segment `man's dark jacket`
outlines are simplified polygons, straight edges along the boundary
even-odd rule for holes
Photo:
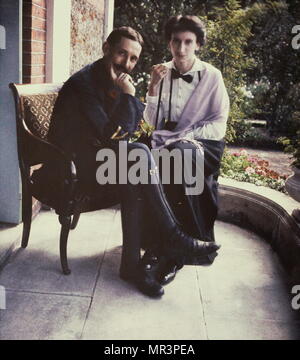
[[[136,130],[138,123],[142,117],[144,106],[138,99],[128,94],[124,94],[114,86],[106,69],[103,58],[77,72],[68,79],[61,89],[55,104],[52,117],[48,136],[48,140],[61,148],[76,165],[80,186],[89,192],[93,192],[96,186],[98,192],[100,187],[96,184],[96,170],[99,165],[96,161],[96,154],[99,148],[116,144],[117,140],[111,140],[112,135],[116,132],[117,128],[121,125],[121,130],[118,135],[128,133],[125,140]],[[50,183],[49,189],[54,188],[59,165],[52,162],[44,165],[42,169],[34,173],[33,181],[37,183]]]

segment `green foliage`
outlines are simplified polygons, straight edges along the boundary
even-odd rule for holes
[[[237,140],[241,142],[242,144],[248,138],[252,130],[252,128],[251,124],[242,119],[242,120],[237,123],[235,128],[236,136]]]
[[[254,106],[268,119],[270,129],[274,133],[285,133],[289,128],[292,114],[300,98],[289,96],[291,90],[300,81],[300,61],[299,50],[293,49],[291,45],[293,36],[292,31],[293,26],[300,23],[300,1],[266,1],[258,17],[256,19],[252,31],[254,35],[249,43],[247,51],[248,55],[254,59],[255,63],[255,67],[247,71],[249,85],[259,81],[263,78],[266,85],[264,92],[260,94],[259,98],[255,98]]]
[[[284,151],[291,154],[294,160],[292,164],[294,166],[300,169],[300,111],[297,111],[293,113],[293,119],[298,126],[298,129],[294,135],[289,137],[282,137],[278,140],[285,146]]]
[[[266,130],[258,128],[252,127],[250,129],[245,131],[239,138],[237,135],[237,140],[233,143],[236,145],[250,147],[257,149],[266,149],[281,150],[284,148],[278,142],[278,138],[276,137],[270,136]]]
[[[291,88],[287,96],[288,99],[296,99],[295,103],[293,107],[294,111],[291,114],[289,125],[289,130],[286,137],[282,137],[278,140],[285,146],[285,152],[290,153],[294,160],[292,165],[300,169],[300,100],[299,102],[300,96],[300,82]]]
[[[258,149],[264,149],[283,150],[282,144],[278,142],[278,137],[270,136],[268,130],[264,127],[256,125],[256,127],[246,120],[242,119],[241,121],[237,122],[235,126],[236,138],[233,145],[241,146],[250,147]]]
[[[265,97],[266,92],[270,90],[270,85],[266,77],[262,76],[259,81],[255,81],[249,84],[249,81],[247,81],[247,85],[244,91],[245,96],[244,100],[241,104],[241,108],[245,115],[249,119],[265,119],[269,116],[269,112],[264,109]]]
[[[240,90],[241,86],[245,84],[245,70],[253,65],[252,60],[246,56],[244,49],[248,40],[251,36],[251,30],[252,22],[248,14],[247,10],[242,10],[237,0],[227,0],[224,7],[213,9],[216,16],[214,20],[207,21],[208,43],[201,53],[202,59],[211,63],[219,69],[223,74],[228,91],[231,96],[241,96]]]
[[[229,94],[231,106],[227,130],[226,138],[228,142],[232,142],[236,137],[236,127],[238,122],[245,117],[241,105],[244,101],[245,95],[241,89],[246,86],[246,70],[254,66],[252,59],[247,56],[245,49],[249,39],[252,36],[251,29],[253,23],[252,18],[252,12],[249,16],[249,10],[241,8],[239,1],[235,0],[227,0],[222,8],[218,7],[213,9],[215,19],[207,21],[208,42],[201,54],[201,59],[210,63],[217,67],[223,74],[225,84]]]

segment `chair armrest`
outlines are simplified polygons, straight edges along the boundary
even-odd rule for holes
[[[74,162],[66,155],[64,151],[57,146],[47,141],[36,136],[29,130],[23,121],[23,130],[22,142],[20,145],[23,152],[21,159],[20,157],[21,168],[25,169],[25,175],[32,186],[33,184],[32,193],[37,199],[54,208],[59,215],[64,215],[68,216],[74,212],[74,208],[76,205],[75,196],[78,180],[76,167]],[[58,199],[54,194],[52,197],[45,197],[45,193],[38,193],[34,192],[34,185],[30,177],[30,172],[28,166],[32,166],[38,164],[47,162],[50,161],[57,165],[60,174],[57,179],[59,179],[59,187],[57,187],[55,191],[61,194]],[[25,146],[30,144],[30,147]],[[28,170],[24,167],[25,164]],[[26,151],[23,150],[27,147]],[[22,164],[22,160],[25,162]]]
[[[22,129],[19,130],[24,133],[21,134],[20,149],[22,155],[20,160],[25,162],[27,165],[31,166],[47,162],[48,161],[58,161],[59,164],[63,164],[66,171],[67,180],[72,181],[72,182],[77,181],[77,170],[75,164],[72,159],[69,158],[62,149],[48,141],[40,138],[32,133],[27,126],[24,120],[22,118]]]

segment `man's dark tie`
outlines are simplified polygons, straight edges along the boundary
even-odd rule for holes
[[[191,75],[183,75],[179,73],[176,69],[172,68],[172,78],[175,79],[181,78],[185,81],[189,83],[191,83],[193,80],[193,76]]]

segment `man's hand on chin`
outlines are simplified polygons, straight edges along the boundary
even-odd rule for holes
[[[116,72],[113,63],[110,68],[110,71],[111,77],[115,85],[119,87],[123,92],[124,93],[131,94],[129,95],[135,96],[135,88],[133,84],[133,81],[130,75],[126,73],[122,72],[121,71],[118,75]]]

